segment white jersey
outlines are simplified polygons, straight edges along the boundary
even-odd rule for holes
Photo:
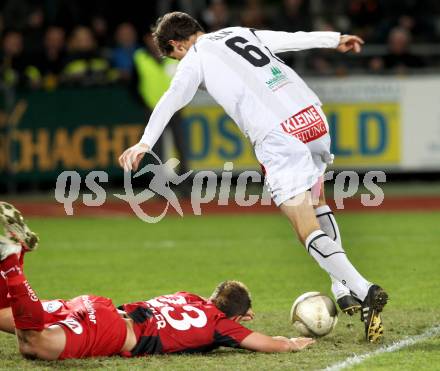
[[[339,42],[340,34],[336,32],[299,32],[293,33],[270,31],[261,31],[238,27],[233,27],[202,35],[190,49],[179,64],[175,75],[168,90],[162,97],[154,109],[141,141],[152,148],[160,136],[173,114],[191,101],[199,87],[204,88],[235,122],[254,145],[259,142],[275,127],[291,117],[296,113],[312,105],[321,105],[318,97],[293,70],[276,57],[275,53],[315,48],[336,48]]]

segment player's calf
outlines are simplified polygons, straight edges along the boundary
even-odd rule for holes
[[[325,233],[336,243],[340,246],[342,246],[341,236],[338,224],[331,209],[325,202],[325,196],[322,188],[322,190],[319,201],[320,201],[319,207],[315,207],[315,213],[320,225],[321,230]],[[342,312],[351,315],[358,311],[361,307],[360,303],[352,296],[349,289],[334,277],[330,276],[332,282],[331,289],[334,296]]]
[[[0,271],[5,280],[10,298],[11,308],[14,320],[20,351],[25,357],[49,360],[57,359],[64,348],[65,342],[65,337],[64,330],[58,326],[56,326],[45,329],[44,322],[44,311],[41,303],[38,297],[26,279],[19,262],[19,255],[22,249],[22,245],[3,236],[0,236]]]
[[[314,231],[319,229],[320,227],[313,208],[312,205],[311,193],[308,191],[294,197],[291,199],[280,205],[281,211],[286,215],[297,234],[300,241],[304,243],[309,235]]]
[[[10,302],[16,329],[33,330],[41,331],[44,327],[44,312],[41,303],[25,277],[19,261],[19,255],[22,249],[21,245],[3,236],[0,236],[0,270],[2,275],[5,280],[10,298]]]

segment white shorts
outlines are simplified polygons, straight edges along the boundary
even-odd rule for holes
[[[288,120],[274,128],[263,140],[255,145],[255,154],[265,173],[265,182],[275,204],[279,206],[286,201],[306,191],[316,184],[325,171],[328,164],[332,164],[333,156],[330,152],[330,139],[328,123],[320,106],[315,105],[309,107],[294,115]]]

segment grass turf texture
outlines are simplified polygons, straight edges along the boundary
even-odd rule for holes
[[[68,298],[86,293],[91,293],[111,297],[116,304],[131,301],[150,298],[156,295],[186,290],[208,296],[217,283],[226,279],[239,279],[250,287],[257,316],[250,328],[272,335],[297,336],[289,322],[289,312],[292,301],[303,292],[317,290],[330,294],[329,279],[295,239],[287,221],[279,215],[238,215],[174,218],[168,218],[155,225],[145,224],[136,219],[96,218],[33,219],[28,223],[41,235],[41,249],[27,256],[25,270],[31,284],[41,298]],[[440,255],[439,213],[377,214],[351,214],[337,213],[345,249],[359,270],[369,279],[379,283],[388,290],[391,299],[384,313],[385,331],[385,344],[416,334],[433,325],[440,323],[440,296],[438,263]],[[318,341],[316,345],[302,353],[278,354],[256,354],[244,351],[222,349],[207,355],[173,355],[128,359],[118,357],[58,362],[26,361],[17,352],[14,336],[0,333],[0,369],[50,369],[54,368],[77,369],[109,368],[114,369],[204,369],[215,370],[320,369],[353,355],[371,352],[382,345],[365,344],[362,324],[358,319],[340,315],[340,321],[334,332]],[[391,354],[384,354],[353,368],[361,370],[437,369],[440,362],[440,341],[438,337]]]

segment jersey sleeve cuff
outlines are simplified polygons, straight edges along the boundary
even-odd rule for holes
[[[341,34],[340,32],[329,32],[329,47],[332,48],[337,48],[339,44],[340,40]]]
[[[150,151],[152,150],[153,144],[148,138],[142,137],[140,141],[139,140],[139,144],[143,144],[147,145]]]

